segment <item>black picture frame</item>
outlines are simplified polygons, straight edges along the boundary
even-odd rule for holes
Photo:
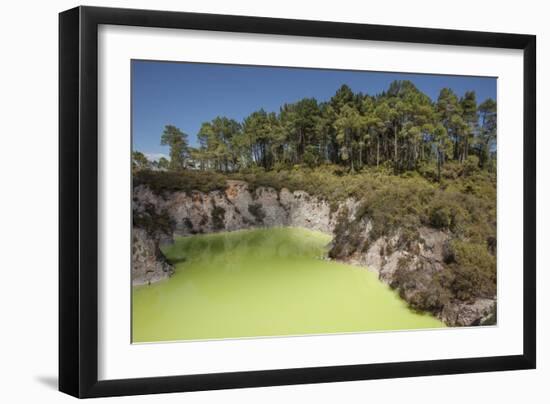
[[[523,369],[534,369],[536,365],[536,98],[536,36],[526,35],[329,22],[175,12],[87,7],[78,7],[59,14],[59,292],[59,390],[79,398],[283,385],[495,371]],[[322,367],[254,371],[98,381],[98,137],[98,28],[99,24],[168,28],[349,39],[516,49],[523,50],[524,66],[524,127],[523,254],[523,351],[521,355]]]

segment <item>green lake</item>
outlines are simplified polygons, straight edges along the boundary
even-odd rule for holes
[[[147,286],[134,287],[132,298],[132,342],[145,342],[315,334],[378,331],[444,327],[443,323],[430,315],[413,312],[397,294],[379,280],[376,274],[365,269],[322,259],[326,254],[330,236],[301,228],[268,228],[177,238],[175,243],[163,250],[168,259],[175,264],[175,274],[169,279]]]

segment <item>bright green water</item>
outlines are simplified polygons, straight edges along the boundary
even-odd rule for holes
[[[307,334],[318,334],[443,327],[443,323],[431,316],[416,313],[408,309],[404,301],[366,269],[323,260],[330,237],[320,233],[298,228],[270,228],[180,238],[164,251],[171,261],[177,261],[175,274],[169,279],[149,286],[133,287],[133,342],[142,342]]]

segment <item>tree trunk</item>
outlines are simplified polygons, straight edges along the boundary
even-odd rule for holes
[[[437,152],[437,181],[440,182],[441,178],[441,151],[438,145]]]
[[[413,148],[413,163],[411,168],[415,167],[418,155],[417,150],[417,144],[415,140]]]
[[[397,125],[395,125],[394,128],[394,163],[397,164],[397,129]]]
[[[376,166],[377,168],[380,163],[380,136],[377,135],[376,138]]]

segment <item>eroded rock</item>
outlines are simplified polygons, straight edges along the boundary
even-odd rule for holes
[[[146,230],[133,227],[132,258],[132,286],[141,285],[153,283],[167,278],[173,274],[173,267],[169,264],[160,251],[159,246],[159,241],[153,236],[149,234]]]

